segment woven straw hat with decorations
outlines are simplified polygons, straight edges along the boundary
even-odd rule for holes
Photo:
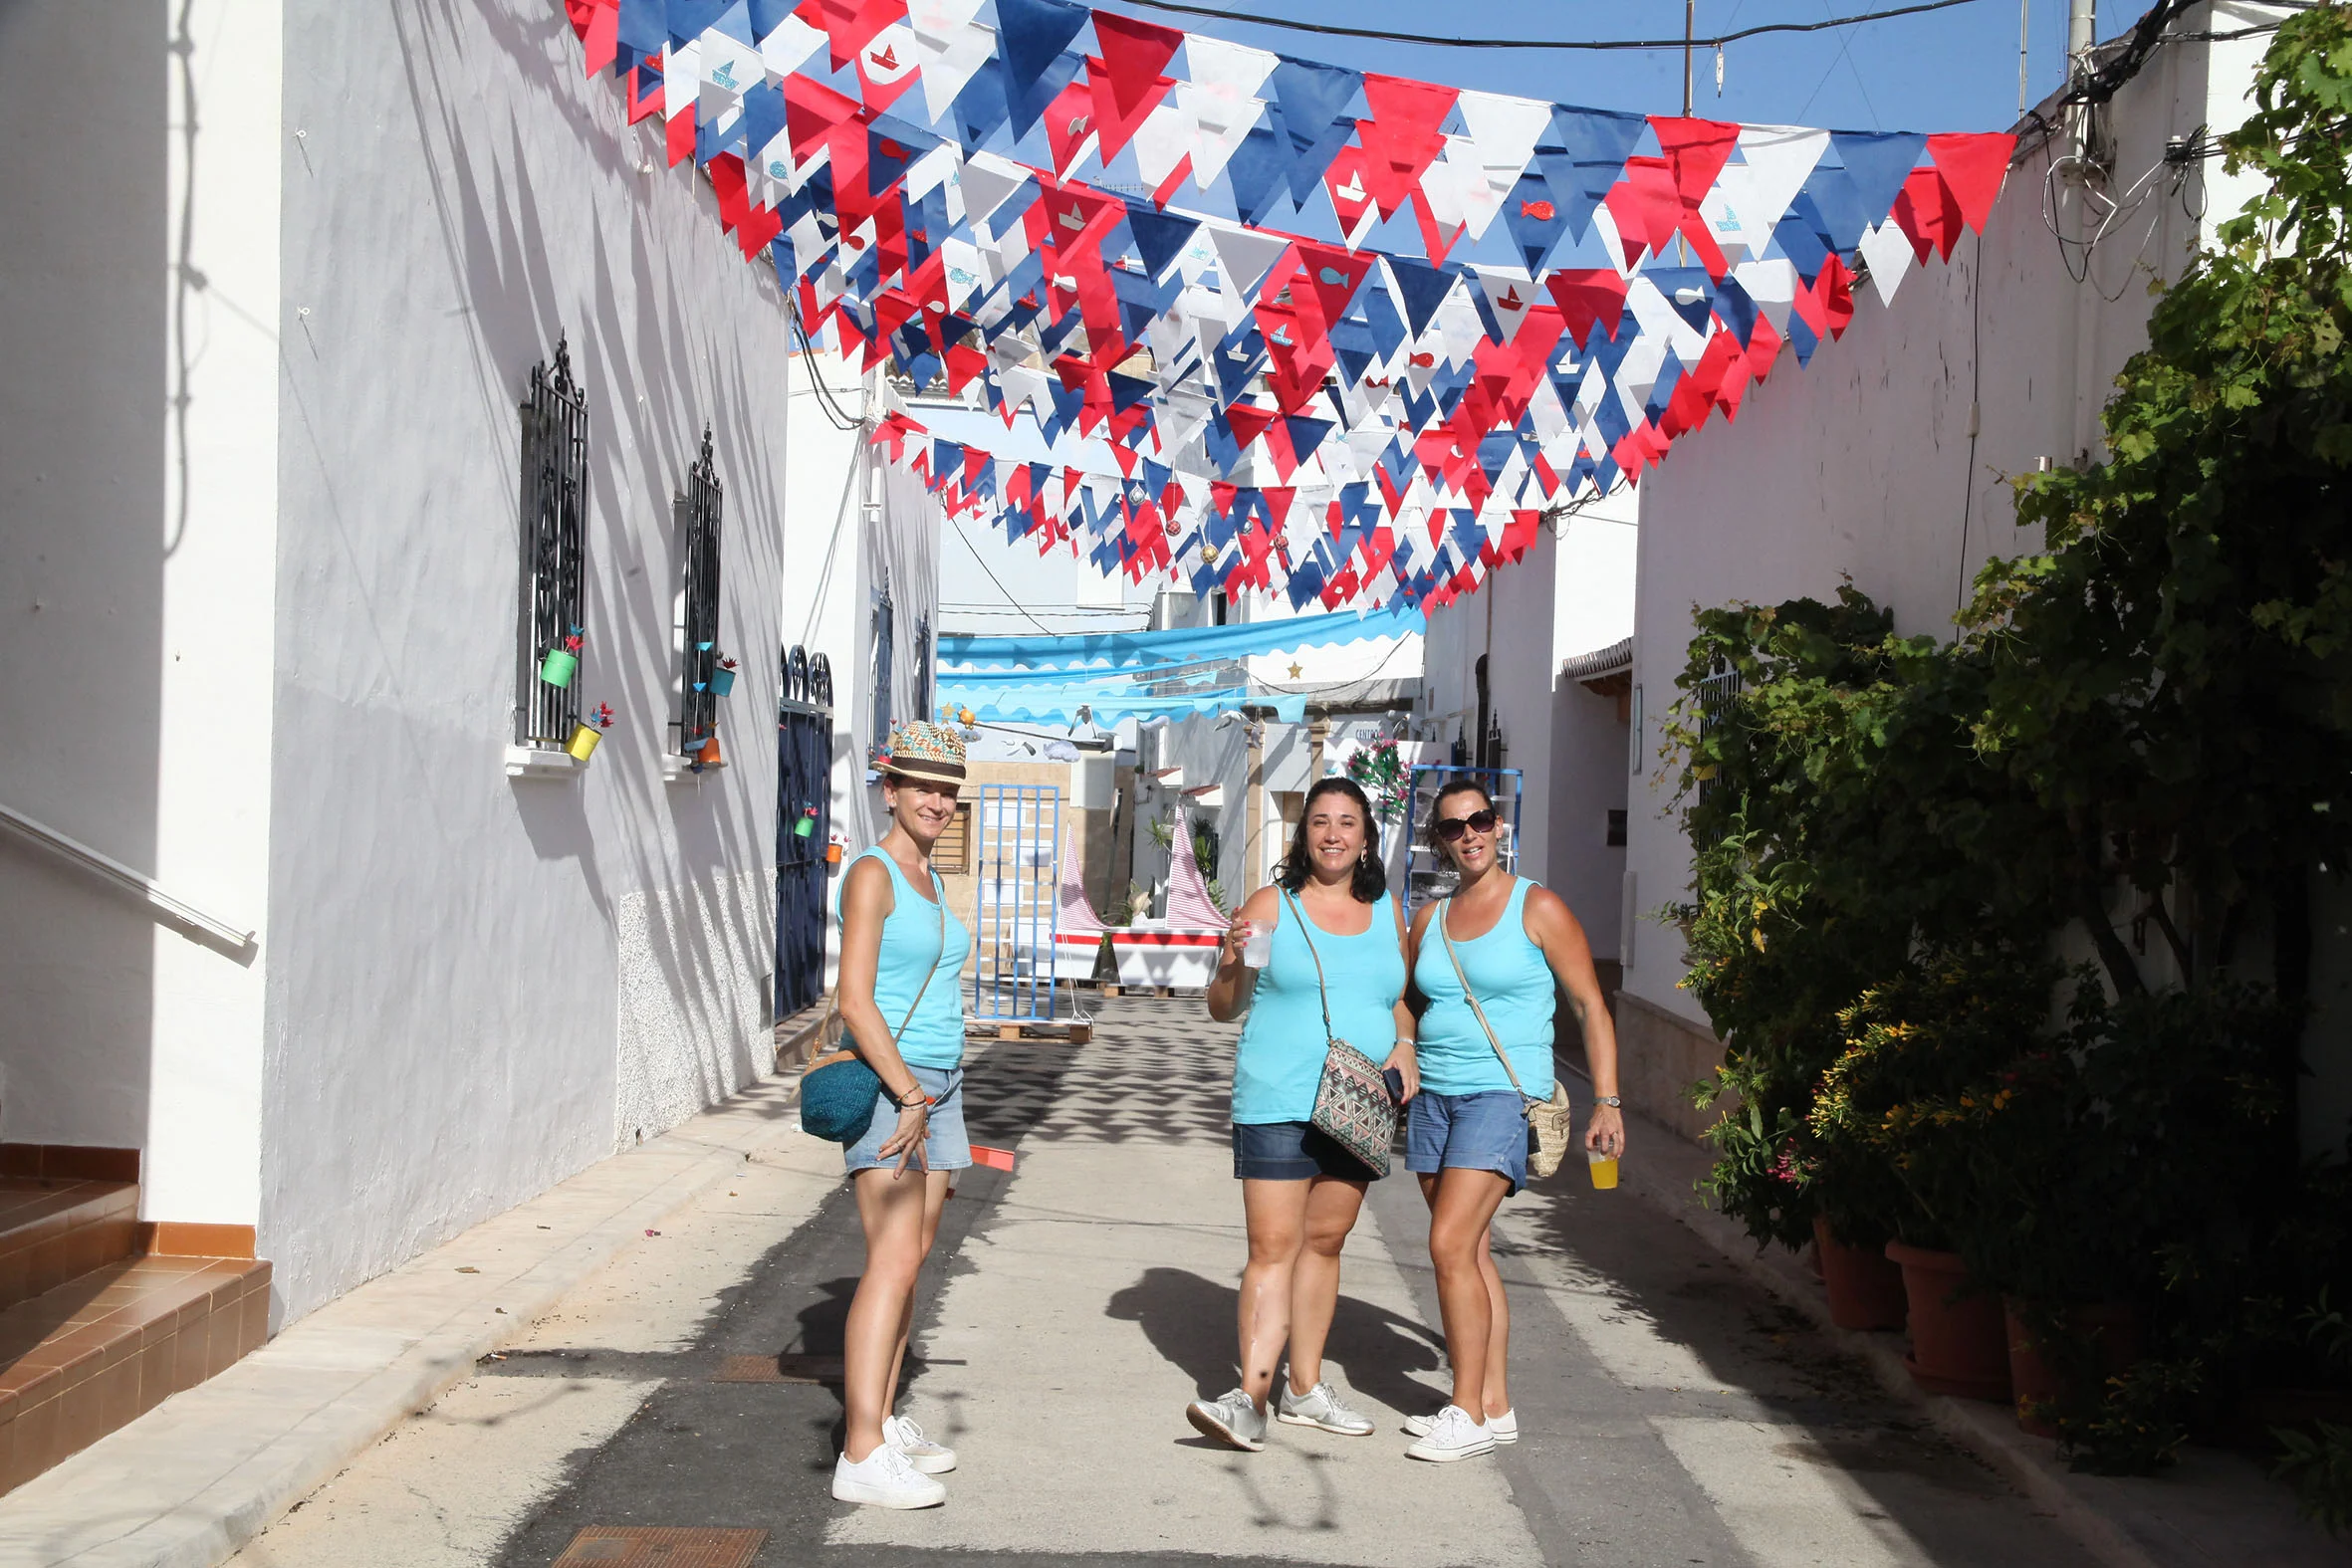
[[[959,731],[936,722],[915,722],[893,726],[887,747],[876,764],[885,776],[939,783],[960,784],[966,781],[965,742]]]

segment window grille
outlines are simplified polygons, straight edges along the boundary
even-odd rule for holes
[[[578,654],[583,630],[588,422],[584,392],[574,380],[567,340],[560,339],[552,371],[545,360],[532,369],[529,398],[521,404],[521,546],[516,742],[525,746],[559,747],[569,743],[580,719],[580,685],[576,669],[568,669],[562,686],[543,678],[551,651]]]
[[[711,428],[706,423],[697,460],[690,468],[686,493],[680,500],[683,540],[679,621],[681,650],[680,715],[677,725],[677,750],[683,755],[694,755],[715,733],[718,705],[715,677],[720,668],[719,621],[723,488],[715,469]]]
[[[893,714],[892,693],[892,665],[893,607],[886,586],[875,591],[872,621],[873,651],[870,745],[877,752],[888,745]]]
[[[1727,720],[1729,709],[1744,688],[1743,676],[1726,661],[1718,659],[1711,674],[1698,681],[1696,689],[1700,737],[1703,741]],[[1705,804],[1720,786],[1718,780],[1708,779],[1699,783],[1699,802]]]

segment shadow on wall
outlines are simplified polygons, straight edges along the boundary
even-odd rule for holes
[[[192,99],[181,137],[199,134],[190,62],[166,50],[178,24],[159,0],[93,8],[70,0],[22,0],[0,8],[0,139],[31,147],[76,123],[76,158],[26,158],[11,173],[12,222],[0,231],[0,360],[20,370],[0,381],[0,578],[8,586],[0,613],[0,801],[141,872],[155,869],[160,751],[164,564],[175,541],[166,512],[166,387],[183,412],[205,390],[195,367],[208,301],[200,277],[183,268],[169,284],[155,260],[184,254],[184,229],[167,205],[167,73],[178,72]],[[145,1145],[151,1080],[153,966],[158,930],[143,902],[2,829],[0,836],[0,1138],[140,1149]],[[172,289],[191,316],[174,341],[166,313]],[[90,169],[106,170],[107,200],[90,200]],[[217,475],[179,473],[182,492]]]

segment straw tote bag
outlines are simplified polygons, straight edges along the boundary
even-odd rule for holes
[[[1572,1112],[1567,1090],[1556,1078],[1550,1099],[1542,1101],[1528,1095],[1471,988],[1445,925],[1451,898],[1441,901],[1433,920],[1468,1003],[1522,1100],[1527,1122],[1534,1135],[1535,1146],[1529,1157],[1529,1171],[1537,1179],[1554,1175],[1565,1159],[1572,1137]]]
[[[1328,1010],[1327,988],[1305,916],[1288,891],[1283,894],[1300,928],[1300,934],[1315,965],[1327,1044],[1310,1122],[1380,1178],[1389,1174],[1391,1149],[1395,1134],[1398,1110],[1376,1062],[1332,1032]]]

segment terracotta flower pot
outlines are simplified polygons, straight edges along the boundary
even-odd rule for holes
[[[2004,1324],[2009,1350],[2010,1379],[2019,1429],[2044,1438],[2058,1437],[2056,1426],[2033,1409],[2055,1403],[2067,1392],[2069,1346],[2043,1346],[2023,1316],[2017,1299],[2005,1298]],[[2140,1356],[2140,1334],[2137,1309],[2126,1303],[2076,1304],[2062,1309],[2062,1319],[2072,1335],[2092,1342],[2094,1362],[2074,1375],[2094,1377],[2101,1383],[2132,1365]],[[2074,1390],[2086,1396],[2096,1390]]]
[[[1815,1254],[1827,1296],[1831,1319],[1838,1327],[1857,1330],[1899,1330],[1905,1326],[1907,1303],[1903,1272],[1882,1250],[1851,1246],[1835,1238],[1826,1220],[1818,1217],[1814,1220]]]
[[[1905,1362],[1915,1382],[1927,1392],[2005,1403],[2010,1399],[2007,1337],[2000,1298],[1975,1286],[1958,1254],[1916,1247],[1891,1240],[1884,1251],[1902,1269],[1912,1350]]]

